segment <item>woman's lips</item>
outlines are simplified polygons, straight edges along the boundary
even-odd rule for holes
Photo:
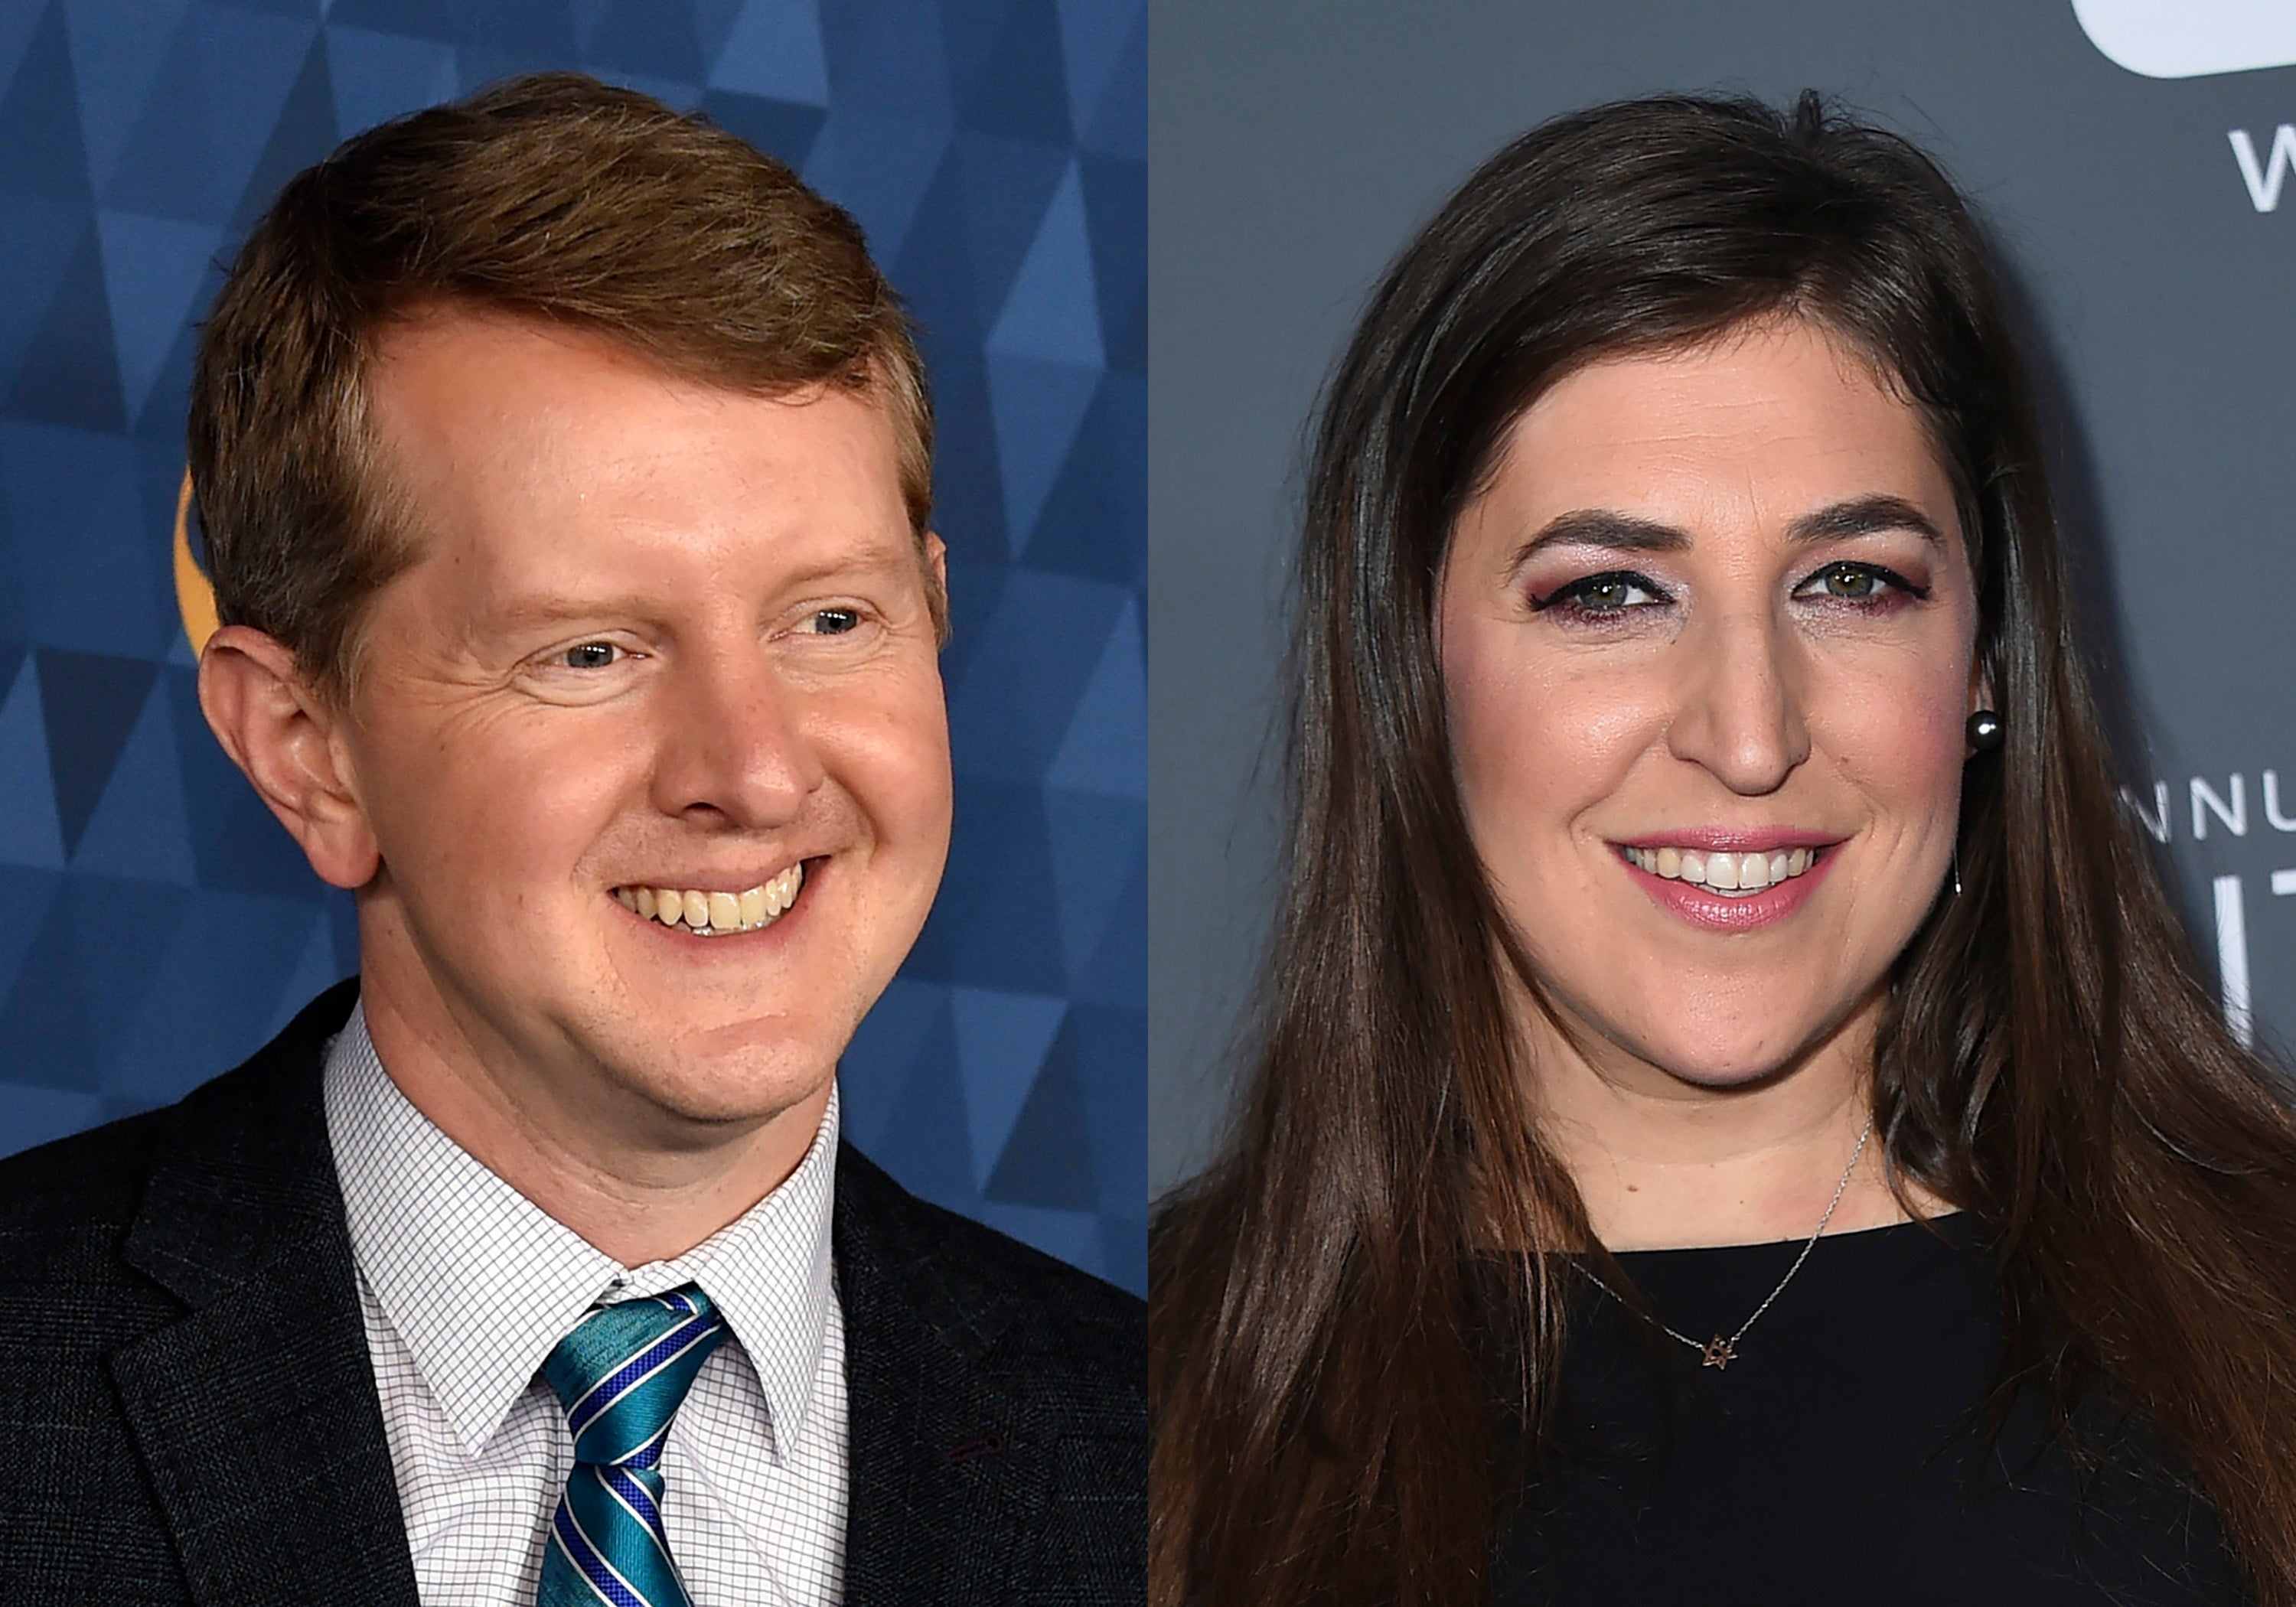
[[[1723,893],[1755,892],[1807,873],[1821,851],[1806,847],[1756,849],[1741,852],[1710,850],[1669,844],[1657,848],[1622,846],[1620,850],[1636,866],[1667,880],[1679,880]]]
[[[1821,838],[1787,847],[1772,835],[1740,838],[1759,846],[1740,849],[1681,846],[1684,839],[1670,839],[1660,845],[1613,845],[1628,873],[1662,906],[1693,924],[1719,931],[1745,931],[1783,920],[1803,905],[1837,857],[1838,840]]]
[[[1798,848],[1811,849],[1828,849],[1845,840],[1842,832],[1772,826],[1755,828],[1681,828],[1630,839],[1612,840],[1616,847],[1659,849],[1670,846],[1678,849],[1735,852],[1790,850]]]

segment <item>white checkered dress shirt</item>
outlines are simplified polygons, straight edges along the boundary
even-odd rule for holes
[[[679,1259],[626,1269],[521,1196],[420,1113],[384,1073],[358,1010],[329,1049],[324,1084],[326,1117],[357,1261],[363,1316],[423,1607],[533,1607],[551,1516],[571,1469],[572,1442],[560,1403],[537,1372],[546,1355],[594,1304],[698,1283],[724,1315],[731,1332],[704,1365],[672,1424],[663,1458],[666,1530],[695,1607],[815,1607],[840,1600],[848,1485],[848,1409],[841,1314],[832,1281],[830,1232],[840,1108],[834,1095],[808,1155],[783,1185],[740,1219]]]

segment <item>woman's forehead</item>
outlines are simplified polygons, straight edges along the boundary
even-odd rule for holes
[[[1808,320],[1759,324],[1697,345],[1606,357],[1580,366],[1549,388],[1508,427],[1497,462],[1477,496],[1513,525],[1538,524],[1575,510],[1609,509],[1690,531],[1751,523],[1780,526],[1807,518],[1814,510],[1874,496],[1893,496],[1919,508],[1942,530],[1956,520],[1952,482],[1926,417],[1861,353]]]

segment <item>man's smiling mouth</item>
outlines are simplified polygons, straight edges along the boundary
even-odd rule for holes
[[[804,881],[804,865],[800,861],[761,884],[739,892],[647,887],[620,887],[613,890],[614,898],[642,917],[702,937],[730,935],[759,930],[778,921],[796,902]]]
[[[1789,850],[1744,852],[1707,851],[1662,847],[1657,849],[1624,847],[1620,850],[1630,863],[1652,874],[1695,885],[1702,890],[1734,897],[1748,896],[1808,873],[1823,851],[1800,847]]]

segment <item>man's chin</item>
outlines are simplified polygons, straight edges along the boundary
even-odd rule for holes
[[[690,1129],[698,1142],[722,1142],[728,1128],[761,1127],[811,1108],[816,1119],[834,1076],[835,1062],[807,1062],[655,1064],[621,1068],[616,1080],[660,1114],[665,1127]]]
[[[799,1026],[783,1015],[737,1018],[717,1023],[686,1021],[658,1030],[629,1026],[592,1038],[591,1054],[613,1081],[672,1120],[705,1127],[763,1124],[798,1106],[825,1098],[846,1035]]]

